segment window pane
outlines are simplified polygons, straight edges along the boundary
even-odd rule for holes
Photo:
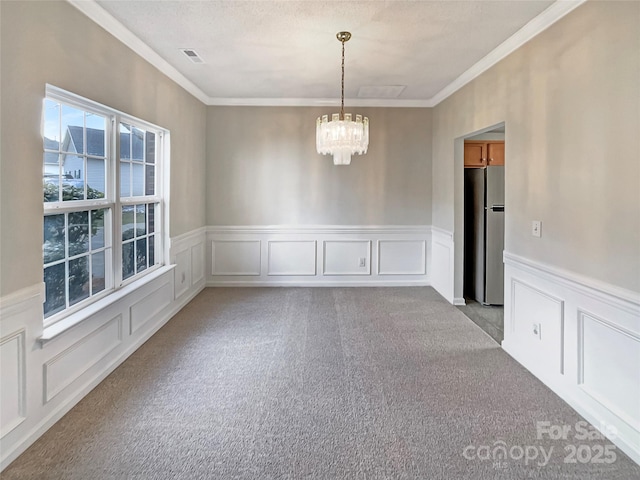
[[[144,165],[142,164],[135,163],[132,165],[133,169],[133,179],[132,183],[133,185],[133,189],[132,196],[140,196],[144,195]]]
[[[144,161],[144,131],[137,128],[133,126],[132,133],[132,159],[138,161]]]
[[[122,206],[122,241],[134,238],[135,226],[134,210],[134,206]]]
[[[81,212],[70,212],[68,218],[68,227],[69,257],[88,252],[89,248],[89,211],[83,211]]]
[[[145,195],[155,195],[155,167],[150,165],[146,165],[146,188]]]
[[[146,132],[146,159],[145,159],[147,163],[155,163],[155,134],[151,132]]]
[[[105,289],[105,252],[101,251],[91,256],[92,266],[92,294],[95,294]]]
[[[87,199],[97,199],[105,197],[105,162],[103,159],[89,158],[87,160]]]
[[[44,303],[44,316],[47,317],[52,315],[65,308],[65,263],[61,263],[45,268],[44,271],[44,278],[46,299]]]
[[[142,270],[146,269],[147,265],[147,248],[146,250],[147,242],[147,238],[143,238],[136,241],[136,258],[137,272],[141,272]]]
[[[87,112],[85,117],[86,125],[87,154],[104,157],[105,155],[105,127],[106,121],[105,117]]]
[[[134,242],[130,242],[122,245],[122,266],[123,270],[122,275],[123,280],[130,277],[134,274],[135,267],[134,258]]]
[[[91,249],[93,250],[101,248],[105,246],[104,237],[104,221],[105,209],[98,210],[93,210],[91,213]]]
[[[62,155],[62,166],[63,172],[62,179],[63,201],[84,200],[84,158],[76,155]]]
[[[153,233],[155,230],[155,204],[149,204],[148,207],[148,218],[149,220],[148,225],[148,229],[149,233]]]
[[[88,256],[85,256],[69,261],[69,305],[73,305],[84,299],[89,297],[90,292],[89,285],[89,273]]]
[[[75,108],[66,105],[62,105],[62,151],[81,154],[84,153],[83,139],[84,135],[84,112]]]
[[[43,198],[44,202],[54,202],[59,201],[59,194],[60,170],[59,157],[58,153],[48,152],[43,153]]]
[[[151,266],[155,265],[155,259],[154,255],[155,245],[155,236],[152,235],[148,237],[149,247],[149,266]]]
[[[44,149],[59,150],[60,134],[60,106],[58,102],[46,99],[44,105],[44,129],[43,133],[44,141]]]
[[[63,259],[65,256],[65,217],[63,213],[58,215],[52,215],[44,217],[43,255],[45,264]]]
[[[120,197],[127,197],[131,196],[131,164],[127,162],[122,162],[120,166],[120,181],[121,185],[120,190]]]
[[[136,214],[135,212],[136,220],[136,237],[143,236],[146,234],[146,205],[136,205]]]
[[[120,155],[121,159],[130,160],[131,158],[131,141],[130,126],[121,122],[120,127]]]

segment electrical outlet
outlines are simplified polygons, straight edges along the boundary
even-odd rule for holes
[[[541,324],[535,323],[532,326],[532,330],[534,335],[540,339],[541,339]]]
[[[536,220],[532,220],[532,236],[540,238],[541,236],[541,221]]]
[[[366,257],[360,257],[359,260],[359,267],[366,267]]]

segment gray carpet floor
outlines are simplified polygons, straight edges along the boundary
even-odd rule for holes
[[[611,445],[607,440],[586,441],[537,439],[536,421],[573,426],[582,418],[499,348],[497,344],[466,317],[429,288],[207,288],[2,473],[2,479],[523,479],[640,479],[640,468],[616,448],[614,463],[565,463],[570,447],[585,444],[595,455],[598,445]],[[507,457],[490,454],[497,445],[507,446]],[[539,448],[552,455],[545,465]],[[519,454],[530,446],[528,459]],[[539,456],[532,460],[534,447]]]

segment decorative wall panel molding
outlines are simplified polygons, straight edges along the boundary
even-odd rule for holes
[[[431,227],[432,234],[431,272],[430,276],[433,288],[437,291],[449,302],[454,303],[454,248],[453,233],[436,227]]]
[[[130,333],[133,334],[139,329],[148,321],[160,313],[163,309],[167,308],[174,298],[172,286],[170,282],[166,282],[157,287],[149,294],[134,304],[130,308]]]
[[[536,364],[536,368],[541,368],[563,374],[564,370],[564,302],[560,299],[522,281],[512,277],[511,282],[511,294],[512,298],[509,328],[511,333],[518,337],[519,341],[528,346],[526,352],[534,352],[531,361]]]
[[[88,307],[80,322],[58,322],[44,330],[42,315],[43,288],[41,283],[1,298],[0,309],[2,332],[14,332],[0,339],[2,386],[0,393],[2,409],[1,424],[0,469],[3,469],[67,412],[176,313],[204,288],[205,272],[205,228],[200,228],[170,240],[170,258],[175,267],[165,266]],[[191,273],[190,277],[185,274],[186,290],[182,287],[180,298],[174,299],[174,270]]]
[[[204,243],[204,234],[202,240],[202,241],[196,245],[191,247],[191,261],[192,285],[198,284],[204,280],[205,276],[205,266]]]
[[[380,240],[378,243],[378,275],[426,275],[427,249],[427,244],[426,240]],[[415,259],[421,259],[417,263]]]
[[[371,275],[370,265],[371,261],[371,241],[365,240],[340,240],[336,241],[323,241],[324,260],[323,265],[323,275]]]
[[[283,240],[270,240],[266,242],[268,246],[267,263],[267,274],[283,276],[316,275],[316,270],[317,242],[313,240],[295,240],[291,241]]]
[[[605,407],[640,432],[640,335],[627,330],[616,324],[615,320],[606,320],[578,309],[578,371],[577,380],[582,389]]]
[[[188,291],[191,285],[191,280],[192,276],[191,271],[192,266],[191,257],[191,249],[188,248],[176,254],[174,260],[176,267],[174,271],[175,298],[177,298]]]
[[[25,372],[26,368],[25,345],[25,328],[4,336],[0,340],[0,377],[2,381],[2,387],[0,391],[0,431],[2,438],[23,422],[26,417],[26,383]]]
[[[122,315],[118,315],[88,335],[78,341],[45,363],[43,367],[44,395],[44,401],[48,402],[65,388],[75,381],[90,368],[94,366],[122,342]]]
[[[634,460],[640,462],[640,368],[640,294],[505,252],[505,337],[502,347],[587,419],[604,433],[612,432],[609,439]]]
[[[175,279],[175,297],[177,298],[190,291],[192,287],[197,285],[204,281],[205,271],[204,245],[206,240],[206,229],[203,227],[171,239],[171,260],[175,267],[174,277]]]
[[[213,240],[211,243],[212,247],[211,251],[212,261],[212,275],[223,276],[253,276],[261,274],[261,245],[259,240]]]
[[[256,285],[313,286],[429,285],[430,226],[356,226],[311,225],[307,226],[216,226],[207,228],[207,244],[212,246],[207,253],[211,269],[207,274],[207,286],[247,286]]]

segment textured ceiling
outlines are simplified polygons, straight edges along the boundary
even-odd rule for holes
[[[353,37],[346,45],[346,98],[356,98],[362,86],[406,86],[398,98],[402,100],[426,100],[430,99],[553,3],[549,1],[405,1],[397,0],[345,1],[219,0],[197,1],[126,1],[98,0],[98,4],[137,36],[209,97],[227,99],[332,99],[340,96],[340,43],[334,36],[340,30],[352,31]],[[205,63],[195,65],[181,52],[181,48],[193,48]]]

